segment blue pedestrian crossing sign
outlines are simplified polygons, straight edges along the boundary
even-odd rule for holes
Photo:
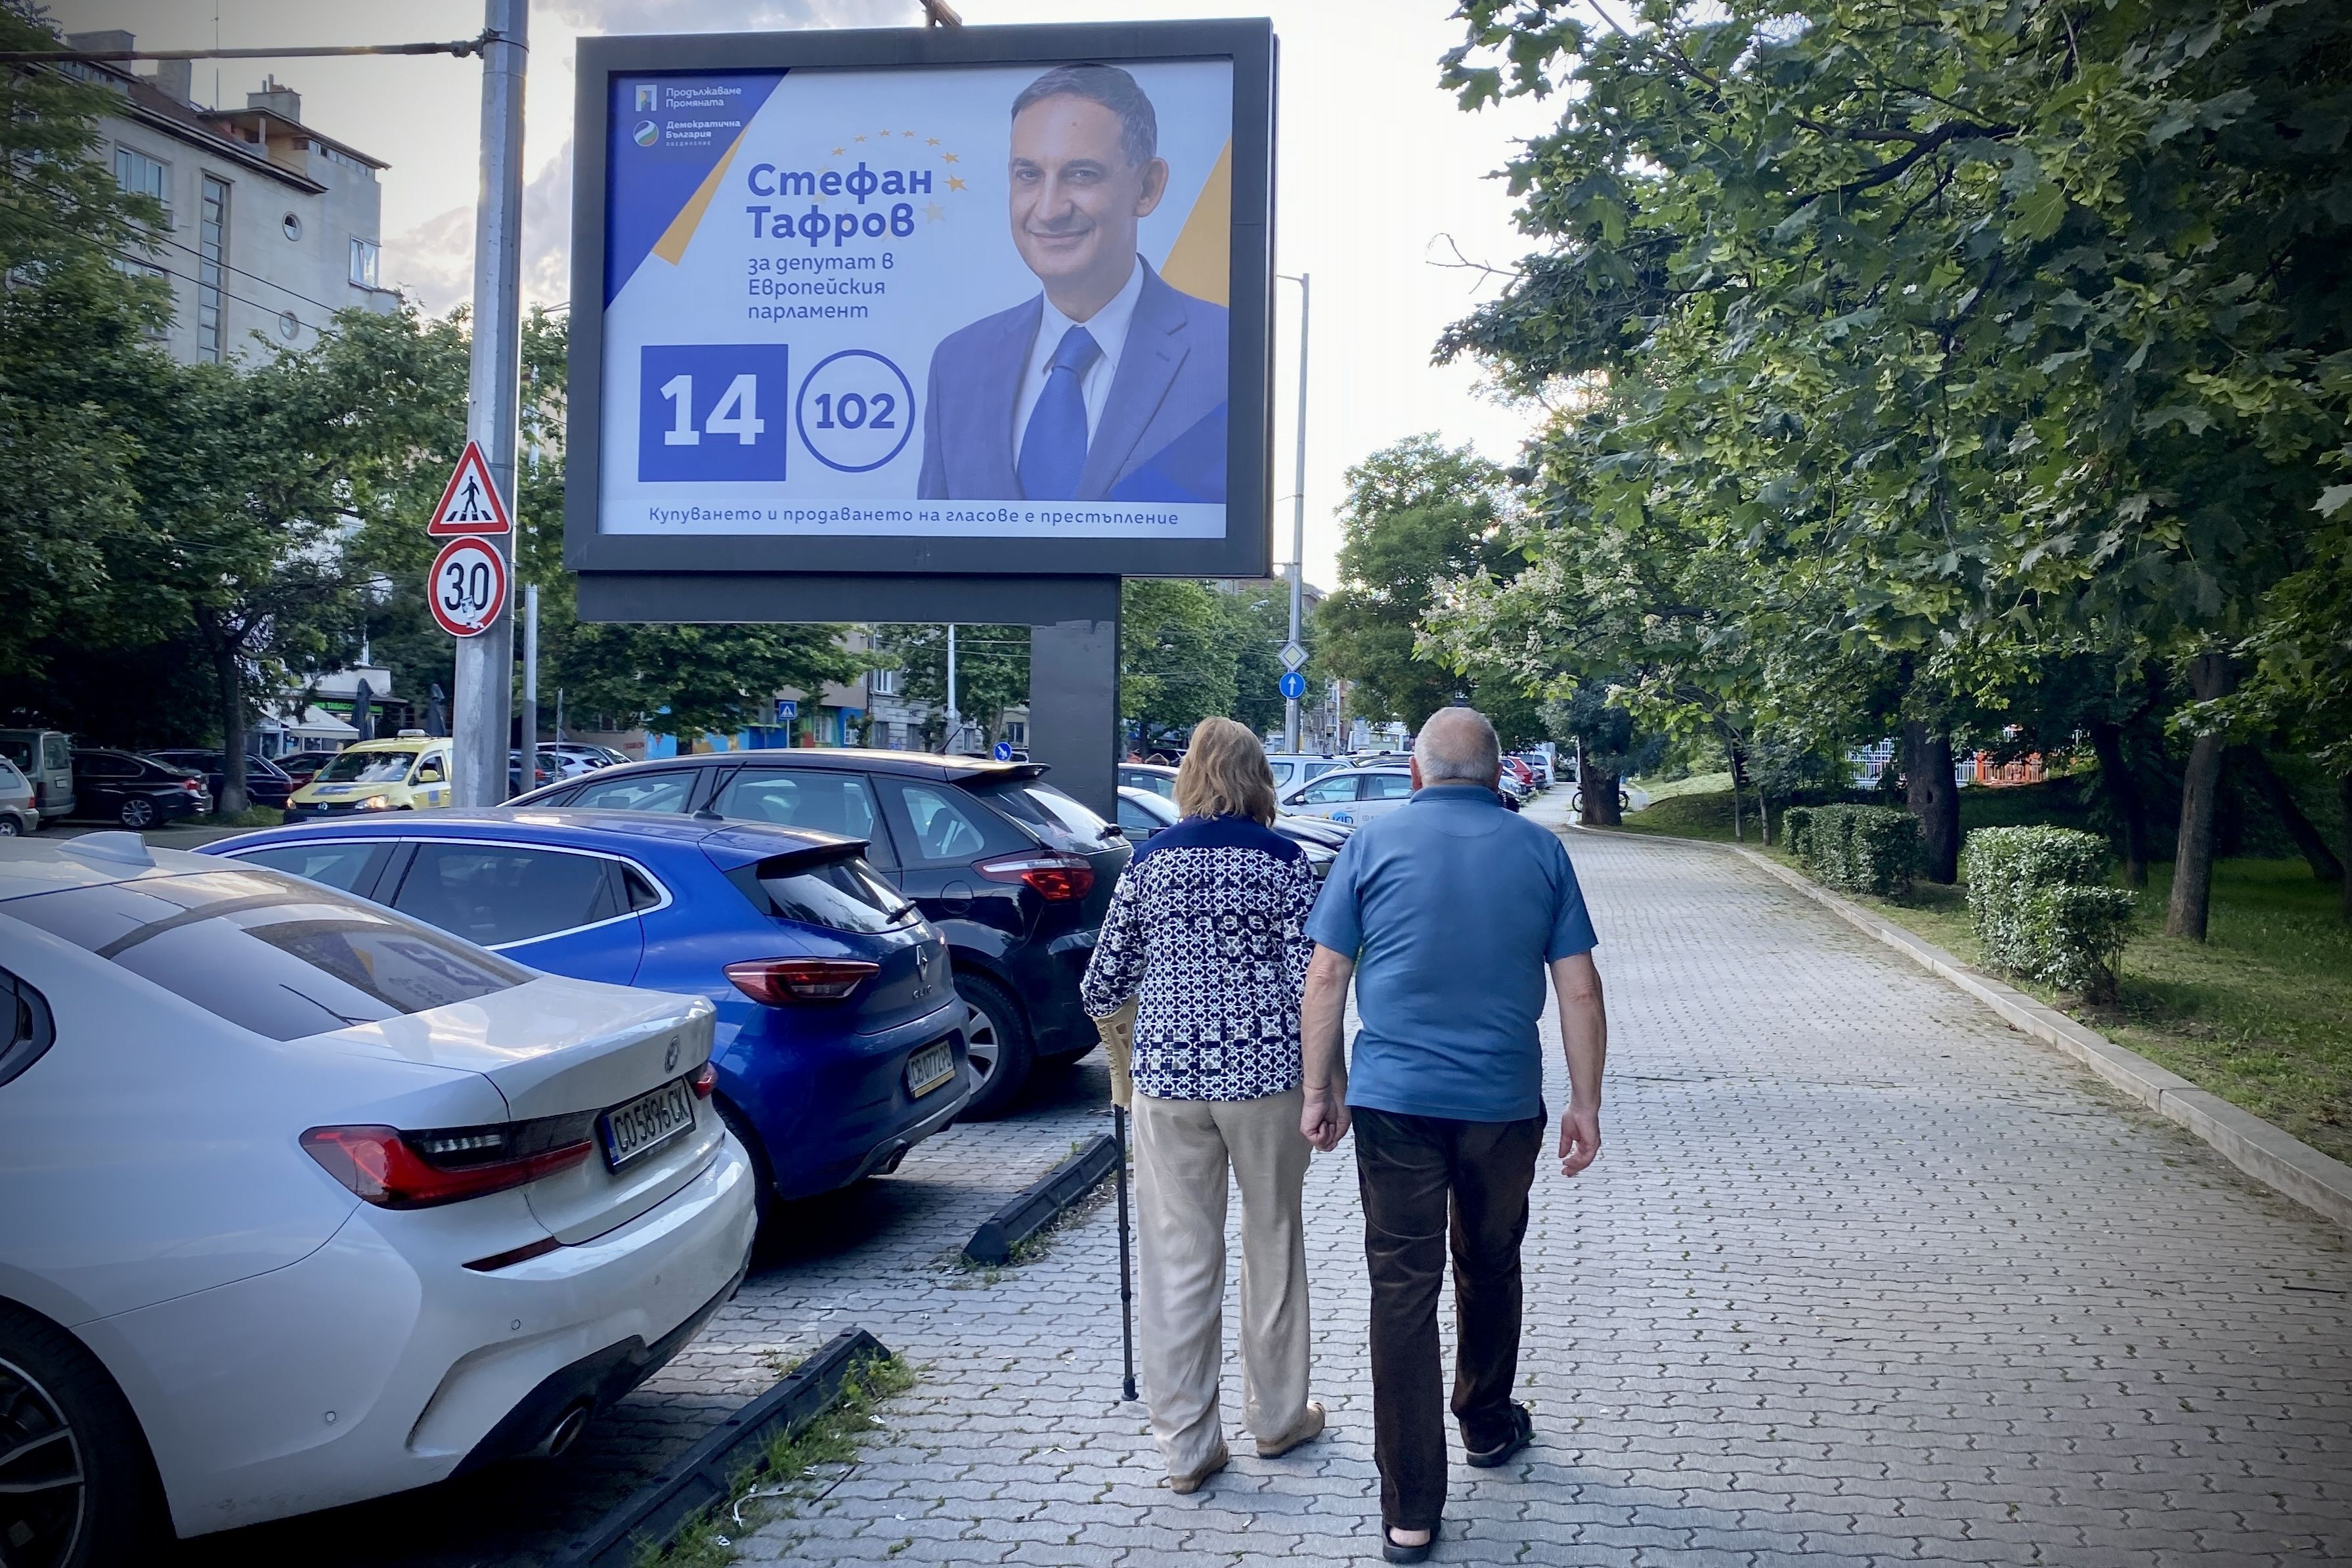
[[[1013,748],[1009,741],[998,741],[993,747],[993,756],[995,761],[1007,762],[1013,760]]]
[[[1306,678],[1296,669],[1284,673],[1277,685],[1283,698],[1295,700],[1303,697],[1307,689]]]

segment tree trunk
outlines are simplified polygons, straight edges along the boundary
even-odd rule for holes
[[[1618,801],[1620,783],[1616,773],[1598,771],[1592,767],[1580,740],[1579,745],[1579,774],[1582,803],[1580,819],[1586,826],[1621,826],[1622,822]]]
[[[1949,735],[1931,730],[1924,721],[1909,720],[1904,724],[1904,749],[1907,809],[1922,822],[1924,844],[1923,875],[1929,880],[1947,885],[1957,883],[1960,838],[1958,788],[1954,777],[1953,754]]]
[[[2226,737],[2218,732],[2197,735],[2184,772],[2183,793],[2166,932],[2202,942],[2207,933],[2216,806],[2226,746]],[[2234,679],[2226,654],[2204,654],[2192,659],[2189,671],[2192,691],[2199,700],[2210,700],[2227,693]]]
[[[2345,859],[2352,862],[2352,773],[2347,773],[2337,779],[2337,792]],[[2339,885],[2339,913],[2346,922],[2352,923],[2352,876],[2347,876]]]
[[[248,772],[246,762],[247,733],[242,667],[234,647],[217,627],[210,626],[221,705],[223,787],[213,809],[223,816],[239,814],[249,807]]]
[[[2261,752],[2249,746],[2231,749],[2232,761],[2244,769],[2286,829],[2319,881],[2336,882],[2344,879],[2345,867],[2327,844],[2325,837],[2302,810],[2291,789]]]
[[[1769,812],[1769,802],[1759,783],[1757,788],[1758,806],[1761,842],[1764,847],[1769,848],[1772,845],[1772,834],[1771,822]]]
[[[2143,799],[2126,758],[2121,726],[2101,721],[2089,728],[2100,771],[2101,785],[2118,817],[2123,843],[2123,868],[2126,881],[2134,888],[2146,886],[2150,851],[2148,828]]]
[[[1744,844],[1743,797],[1742,794],[1744,769],[1741,749],[1735,743],[1727,742],[1727,758],[1730,773],[1735,842]]]

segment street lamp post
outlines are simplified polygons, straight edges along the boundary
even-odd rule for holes
[[[1308,274],[1276,276],[1298,282],[1302,289],[1299,336],[1299,378],[1297,419],[1293,544],[1290,564],[1288,643],[1298,644],[1302,627],[1303,585],[1304,488],[1307,454],[1307,349],[1310,289]],[[1285,751],[1295,755],[1299,750],[1300,703],[1297,698],[1286,698]]]
[[[486,0],[479,196],[477,216],[467,437],[481,447],[492,478],[513,516],[519,424],[520,289],[524,78],[527,57],[528,0]],[[494,806],[509,795],[507,756],[512,704],[514,626],[509,595],[485,632],[458,641],[456,652],[453,767],[456,804],[467,806]],[[481,542],[511,561],[511,537],[491,535]]]

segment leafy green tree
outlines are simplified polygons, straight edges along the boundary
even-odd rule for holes
[[[1013,624],[960,624],[957,628],[956,709],[960,718],[978,724],[987,736],[997,734],[1006,708],[1027,703],[1030,692],[1030,626]],[[947,703],[947,626],[915,624],[876,628],[883,640],[883,652],[902,668],[901,694],[933,709],[933,718],[924,735],[924,745],[934,750],[949,743],[944,726]]]
[[[0,67],[0,578],[7,583],[6,612],[0,615],[0,668],[14,702],[38,704],[52,660],[96,625],[161,634],[163,628],[138,595],[122,593],[117,565],[149,544],[138,507],[139,444],[110,408],[147,381],[163,361],[145,335],[168,319],[169,297],[161,280],[128,270],[163,215],[152,202],[123,194],[98,157],[97,116],[111,104],[109,92],[53,68]],[[0,49],[37,50],[62,47],[55,34],[14,4],[0,7]]]
[[[1128,579],[1122,592],[1120,711],[1146,745],[1175,742],[1203,717],[1233,714],[1239,698],[1234,621],[1223,594],[1192,579]]]
[[[1348,471],[1339,563],[1340,584],[1318,607],[1314,620],[1318,671],[1354,682],[1351,709],[1374,720],[1396,720],[1416,730],[1430,713],[1464,695],[1488,715],[1508,745],[1543,738],[1539,707],[1522,680],[1508,674],[1476,640],[1423,645],[1423,630],[1443,584],[1464,577],[1513,574],[1523,562],[1506,520],[1511,492],[1503,470],[1467,447],[1449,448],[1424,434],[1376,452]]]
[[[1891,5],[1874,0],[1722,5],[1643,0],[1630,26],[1562,0],[1467,0],[1468,39],[1447,67],[1465,102],[1559,91],[1563,117],[1512,168],[1525,227],[1543,243],[1502,296],[1447,337],[1444,353],[1477,354],[1511,387],[1603,413],[1559,422],[1544,458],[1561,492],[1630,528],[1664,516],[1721,569],[1706,604],[1717,649],[1746,645],[1746,705],[1801,714],[1812,671],[1894,666],[1916,777],[1934,774],[1956,731],[2032,664],[2075,654],[2178,667],[2209,704],[2231,685],[2235,647],[2309,550],[2308,517],[2344,445],[2347,207],[2338,199],[2351,24],[2341,8],[2303,0],[2244,10],[2203,0],[2119,0],[2112,5]],[[2219,731],[2193,742],[2170,925],[2200,935]],[[1929,830],[1956,827],[1944,790]]]

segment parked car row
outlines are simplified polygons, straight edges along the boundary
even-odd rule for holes
[[[100,833],[65,843],[0,845],[0,1532],[9,1563],[88,1565],[153,1561],[163,1542],[403,1490],[518,1456],[562,1452],[589,1419],[675,1355],[735,1289],[747,1265],[758,1197],[752,1161],[713,1104],[716,1010],[707,997],[559,978],[324,881],[241,860],[152,850],[129,833]],[[370,847],[379,876],[394,875],[390,845]]]

